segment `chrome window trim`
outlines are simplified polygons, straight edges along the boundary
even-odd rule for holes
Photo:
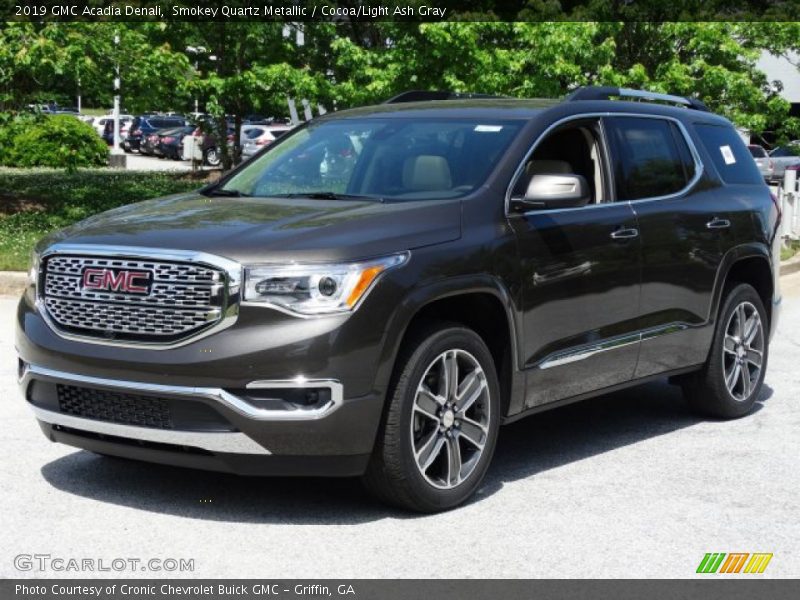
[[[37,276],[38,280],[35,291],[35,303],[37,311],[51,330],[64,339],[100,345],[139,349],[166,350],[177,348],[197,341],[232,326],[238,318],[244,269],[240,263],[220,256],[203,252],[144,247],[89,244],[55,243],[44,250],[39,256],[39,266],[43,265],[46,258],[53,255],[74,255],[99,256],[115,258],[146,259],[158,261],[193,263],[209,266],[223,271],[226,275],[224,305],[225,311],[220,320],[214,325],[177,341],[169,343],[105,339],[67,332],[60,328],[50,316],[43,300],[41,280],[44,272],[40,266]]]
[[[260,421],[305,421],[325,418],[343,405],[343,385],[336,379],[308,379],[301,377],[289,380],[263,380],[253,381],[245,386],[249,389],[273,389],[321,387],[331,389],[331,401],[319,408],[304,410],[279,410],[258,408],[224,389],[215,387],[203,387],[181,386],[111,379],[75,374],[51,369],[27,363],[23,368],[19,382],[24,395],[31,380],[38,379],[47,381],[75,383],[104,388],[116,389],[145,394],[162,394],[192,399],[200,397],[213,400],[249,419]],[[145,428],[133,427],[137,431]]]
[[[688,131],[682,122],[674,117],[663,115],[605,111],[601,112],[579,113],[560,119],[549,126],[536,138],[515,171],[506,190],[504,205],[504,210],[506,218],[548,213],[582,210],[616,205],[627,204],[633,208],[636,203],[666,200],[683,196],[695,186],[701,178],[704,172],[704,167],[698,151]],[[538,209],[514,214],[510,210],[510,204],[512,191],[523,171],[526,164],[544,138],[556,128],[571,121],[589,118],[606,119],[612,117],[658,119],[670,121],[676,124],[689,149],[695,164],[695,170],[694,175],[684,188],[674,193],[667,195],[630,200],[609,202],[598,204],[590,204],[580,207],[557,209]],[[613,164],[610,164],[612,173],[608,173],[616,196],[616,179],[613,172]],[[603,134],[603,142],[608,152],[606,134],[604,129]]]

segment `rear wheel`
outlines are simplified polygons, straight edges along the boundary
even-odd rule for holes
[[[429,329],[410,343],[398,362],[398,370],[379,438],[364,480],[367,488],[387,503],[422,512],[433,512],[455,507],[472,495],[482,481],[494,451],[499,423],[499,384],[491,354],[482,339],[473,331],[457,325],[442,324]]]
[[[216,147],[212,147],[207,149],[204,153],[204,162],[209,166],[215,167],[220,165],[221,159],[219,151]]]
[[[720,313],[710,354],[702,371],[684,382],[684,392],[691,406],[699,412],[716,418],[736,418],[749,413],[760,393],[766,371],[768,354],[767,316],[761,300],[755,289],[748,284],[739,284],[729,290]]]

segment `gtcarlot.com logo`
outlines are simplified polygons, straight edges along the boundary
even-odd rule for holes
[[[696,570],[697,573],[708,574],[737,574],[741,573],[750,574],[759,574],[764,573],[773,556],[773,553],[706,553]]]
[[[54,556],[50,554],[19,554],[14,557],[14,566],[18,571],[59,572],[123,572],[127,571],[138,572],[193,572],[195,568],[195,559],[175,558],[152,558],[120,557],[116,558],[64,557]]]

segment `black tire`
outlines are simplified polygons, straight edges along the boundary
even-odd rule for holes
[[[721,307],[709,356],[702,370],[683,382],[683,392],[691,407],[702,415],[723,419],[740,418],[750,412],[761,391],[768,362],[769,338],[769,323],[761,298],[753,287],[748,284],[736,284],[728,288]],[[729,331],[734,332],[740,318],[734,314],[740,306],[752,314],[758,313],[761,341],[761,354],[760,367],[756,372],[756,367],[748,362],[751,350],[746,345],[733,342],[738,336],[728,337]],[[740,365],[736,382],[732,376],[726,381],[726,374],[735,376],[737,361]],[[729,389],[728,381],[732,381],[736,384],[733,390]],[[746,368],[749,387],[744,380]],[[744,365],[740,364],[744,354]],[[729,341],[726,350],[726,337]]]
[[[221,164],[221,157],[219,151],[216,147],[215,147],[205,149],[203,156],[204,162],[207,166],[216,167]]]
[[[468,499],[480,485],[491,461],[496,443],[500,419],[499,383],[492,355],[483,340],[472,330],[457,324],[441,323],[429,326],[412,337],[400,353],[387,400],[388,402],[371,460],[363,479],[366,488],[385,503],[420,512],[435,512],[453,508]],[[418,390],[423,378],[431,376],[434,365],[447,365],[447,356],[454,356],[456,361],[467,361],[468,368],[477,367],[470,371],[460,363],[458,381],[464,384],[471,375],[478,386],[470,385],[463,389],[462,406],[467,405],[466,396],[479,397],[466,412],[440,410],[438,423],[420,415],[415,407]],[[446,437],[442,452],[423,475],[414,454],[414,443],[424,444],[424,440],[414,441],[416,427],[429,427],[430,435],[420,433],[421,438]],[[432,470],[441,469],[443,478],[450,479],[450,465],[459,463],[465,460],[461,468],[451,471],[457,473],[455,484],[445,481],[442,485],[453,485],[446,489],[438,487],[433,480]],[[467,430],[479,419],[483,424],[479,438],[484,442],[482,451],[468,442]],[[458,457],[454,463],[449,462],[454,455]],[[472,436],[478,430],[472,427]]]

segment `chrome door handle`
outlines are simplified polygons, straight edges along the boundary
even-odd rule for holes
[[[706,229],[724,229],[729,228],[731,224],[729,220],[725,219],[721,219],[716,217],[710,221],[706,223]]]
[[[633,228],[620,228],[611,233],[610,237],[613,239],[618,240],[632,239],[638,237],[639,233],[637,229]]]

